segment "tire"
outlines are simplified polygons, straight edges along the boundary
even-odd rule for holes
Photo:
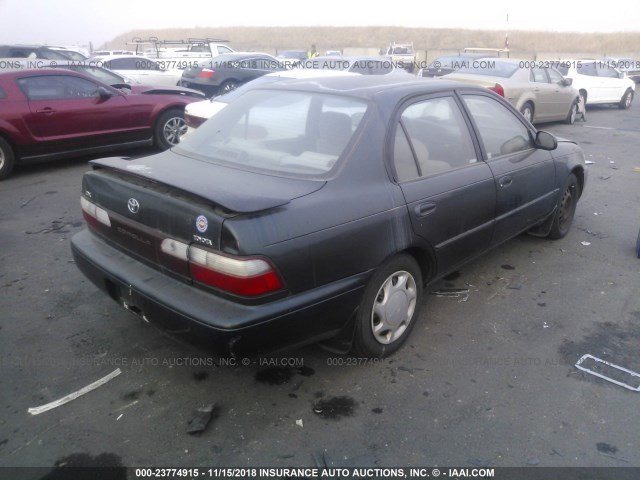
[[[559,239],[565,237],[569,231],[573,220],[580,192],[577,179],[574,174],[570,174],[568,177],[559,199],[556,212],[554,218],[548,237],[551,239]]]
[[[533,118],[534,114],[534,107],[532,103],[530,102],[526,102],[522,107],[520,111],[521,113],[528,121],[532,123]]]
[[[15,158],[13,150],[11,146],[4,138],[0,137],[0,180],[6,178],[11,172],[13,168],[15,162]]]
[[[581,91],[580,94],[582,104],[586,112],[587,100],[587,93],[583,91]]]
[[[379,358],[386,357],[399,349],[408,337],[414,326],[419,313],[423,290],[421,270],[412,256],[402,254],[388,260],[379,267],[367,285],[356,318],[356,325],[353,346],[354,353],[364,357]]]
[[[574,124],[578,114],[578,103],[575,99],[571,105],[571,106],[567,116],[565,119],[565,123],[570,125]]]
[[[628,88],[625,93],[621,99],[618,105],[620,109],[626,109],[630,108],[633,98],[634,95],[632,89]]]
[[[218,92],[218,94],[222,95],[230,92],[231,91],[236,89],[239,85],[239,83],[234,80],[227,80],[220,85]]]
[[[178,144],[181,136],[188,130],[184,118],[184,112],[180,109],[173,108],[163,112],[158,118],[154,130],[154,142],[157,147],[163,150],[168,149]]]

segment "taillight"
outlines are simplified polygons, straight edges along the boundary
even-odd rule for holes
[[[204,69],[201,70],[197,75],[198,78],[208,78],[212,77],[215,73],[213,70],[204,68]]]
[[[266,259],[253,257],[235,257],[217,254],[197,247],[191,246],[188,253],[191,270],[191,276],[195,280],[222,290],[241,296],[254,297],[274,292],[283,289],[283,284],[278,274],[270,263]]]
[[[110,219],[107,211],[89,201],[85,197],[81,197],[81,206],[83,213],[83,215],[88,224],[93,227],[96,227],[98,222],[108,227],[111,227]]]
[[[497,83],[492,87],[488,87],[490,88],[488,89],[493,91],[502,97],[505,97],[504,87],[499,83]]]

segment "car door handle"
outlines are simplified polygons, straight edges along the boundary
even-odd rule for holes
[[[56,111],[55,109],[48,107],[42,109],[36,110],[36,113],[42,113],[46,114],[55,113]]]
[[[512,177],[508,176],[507,176],[500,178],[499,183],[500,187],[504,187],[503,188],[510,186],[512,183]]]
[[[419,217],[423,217],[428,215],[432,213],[436,208],[436,204],[432,202],[426,202],[416,206],[414,210],[416,216]]]

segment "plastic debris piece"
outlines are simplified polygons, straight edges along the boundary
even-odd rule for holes
[[[296,425],[302,428],[304,426],[303,421],[302,419],[298,419],[297,421],[296,419]]]
[[[191,420],[189,420],[188,425],[187,433],[192,434],[197,434],[203,432],[207,428],[209,424],[212,419],[214,410],[216,403],[212,403],[207,405],[196,410],[193,415]]]
[[[591,243],[586,241],[582,241],[581,243],[583,246],[587,246],[591,245]]]
[[[523,289],[524,286],[521,284],[517,283],[507,287],[510,289],[516,290],[520,290]]]
[[[79,390],[59,399],[44,405],[37,407],[29,408],[28,412],[33,415],[37,415],[58,407],[67,403],[109,382],[109,381],[122,373],[119,367],[108,375]]]
[[[125,414],[121,414],[117,417],[116,421],[120,420],[123,416]]]
[[[588,165],[595,164],[596,162],[590,160],[586,160],[585,163]]]
[[[577,368],[588,373],[625,388],[636,392],[640,392],[640,374],[596,357],[590,354],[584,354],[575,365]],[[597,363],[600,363],[614,369],[628,374],[633,378],[637,379],[638,386],[631,385],[612,378],[583,366],[583,362],[588,359],[591,359]]]
[[[439,297],[452,297],[457,298],[464,294],[468,294],[470,289],[447,288],[436,290],[430,293]]]
[[[611,178],[610,176],[606,175],[602,175],[598,177],[599,179],[603,180],[607,180]]]

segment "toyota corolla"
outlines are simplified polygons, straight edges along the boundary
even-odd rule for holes
[[[401,346],[418,320],[424,287],[490,249],[523,232],[559,239],[568,233],[586,178],[583,153],[576,144],[536,129],[511,105],[487,89],[446,81],[405,81],[388,77],[362,76],[283,81],[256,87],[237,98],[175,148],[153,156],[131,160],[116,158],[95,160],[83,179],[81,205],[89,229],[74,235],[71,247],[77,264],[84,274],[116,301],[145,320],[179,332],[207,333],[217,347],[233,351],[270,349],[317,341],[332,341],[334,347],[372,357],[388,356]]]

